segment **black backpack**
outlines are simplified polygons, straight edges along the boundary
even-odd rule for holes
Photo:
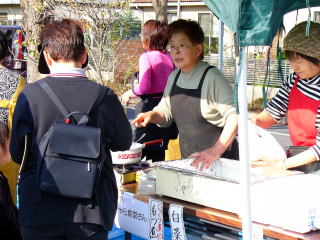
[[[106,91],[106,87],[101,87],[98,97],[92,105],[88,113],[76,111],[70,113],[46,82],[42,81],[37,82],[48,95],[65,117],[65,122],[54,122],[41,140],[39,147],[40,151],[40,157],[38,163],[37,179],[39,186],[42,191],[61,196],[68,197],[86,199],[92,198],[95,191],[95,187],[99,179],[101,174],[106,153],[101,141],[101,129],[96,127],[86,126],[89,119],[89,113],[95,110],[102,100]],[[80,120],[76,121],[74,115],[80,115]]]

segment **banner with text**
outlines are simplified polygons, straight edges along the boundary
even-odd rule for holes
[[[122,229],[133,234],[146,239],[148,238],[148,203],[146,203],[134,198],[134,196],[132,193],[124,192],[120,192],[119,195],[117,214],[115,219],[115,223],[117,227]]]

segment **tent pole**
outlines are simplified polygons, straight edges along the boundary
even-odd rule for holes
[[[220,18],[219,19],[219,37],[218,54],[218,67],[222,72],[223,70],[223,44],[224,28],[224,24]]]
[[[242,220],[242,232],[244,240],[251,240],[252,233],[251,216],[251,203],[250,180],[249,155],[248,136],[248,120],[247,97],[247,77],[246,70],[247,72],[246,55],[247,47],[242,47],[242,51],[240,51],[241,64],[240,67],[241,68],[240,75],[238,94],[239,112],[239,143],[240,165],[240,171],[241,203],[240,212]]]

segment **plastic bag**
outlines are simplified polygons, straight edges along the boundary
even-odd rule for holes
[[[257,166],[274,167],[278,168],[284,165],[284,163],[287,158],[285,151],[282,147],[272,135],[272,134],[258,126],[255,125],[249,121],[248,124],[248,131],[249,153],[249,159],[252,165],[253,166]]]

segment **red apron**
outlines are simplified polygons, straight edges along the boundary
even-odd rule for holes
[[[316,144],[316,137],[317,133],[316,124],[316,119],[320,101],[314,100],[304,95],[297,87],[297,83],[300,79],[298,75],[293,86],[289,95],[288,114],[288,126],[291,140],[294,146],[312,146]]]

